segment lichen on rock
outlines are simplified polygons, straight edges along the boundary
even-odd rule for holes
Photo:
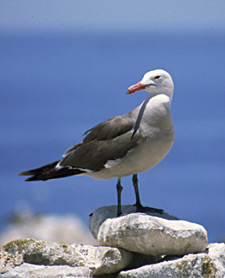
[[[8,271],[10,269],[20,265],[23,263],[23,258],[21,254],[11,254],[7,252],[2,249],[0,249],[0,273],[4,273]]]

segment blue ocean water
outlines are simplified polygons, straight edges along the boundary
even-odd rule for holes
[[[122,33],[7,33],[1,32],[0,37],[0,147],[1,151],[0,170],[0,229],[9,214],[29,206],[34,212],[49,213],[73,213],[79,215],[88,225],[88,214],[101,206],[116,204],[116,179],[105,181],[97,181],[87,177],[73,177],[45,182],[26,183],[18,173],[59,159],[65,150],[82,139],[82,134],[96,124],[113,116],[126,113],[141,103],[146,96],[146,92],[140,92],[131,96],[125,94],[128,87],[141,79],[146,71],[157,68],[163,68],[170,72],[174,80],[175,88],[172,110],[172,114],[175,127],[176,137],[174,145],[168,156],[155,168],[139,175],[142,204],[160,208],[183,219],[200,223],[206,227],[211,242],[221,239],[225,234],[225,108],[225,33],[205,33]],[[123,204],[134,204],[134,194],[130,176],[122,180],[124,188],[122,198]]]

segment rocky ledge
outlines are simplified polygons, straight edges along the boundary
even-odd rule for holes
[[[225,243],[207,244],[207,234],[204,228],[199,225],[185,221],[177,220],[178,219],[165,213],[159,214],[150,212],[148,213],[133,213],[135,209],[131,206],[127,206],[123,208],[124,215],[120,217],[116,217],[116,207],[107,207],[98,209],[90,216],[90,228],[99,245],[91,245],[71,244],[41,240],[36,240],[32,238],[15,240],[3,246],[0,250],[0,277],[5,278],[20,278],[25,277],[29,278],[50,277],[54,278],[65,277],[116,277],[120,278],[137,277],[202,277],[206,278],[215,277],[225,277]]]

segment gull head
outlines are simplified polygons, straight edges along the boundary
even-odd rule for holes
[[[171,100],[173,95],[174,86],[172,78],[169,73],[164,70],[160,69],[156,69],[158,70],[153,70],[146,73],[143,77],[141,81],[133,85],[128,88],[127,94],[132,94],[138,91],[139,91],[143,90],[148,92],[151,96],[154,96],[160,94],[165,94],[169,96]]]

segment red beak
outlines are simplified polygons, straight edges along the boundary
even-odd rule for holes
[[[138,91],[145,89],[147,85],[141,84],[141,82],[139,82],[129,87],[127,91],[127,94],[132,94]]]

